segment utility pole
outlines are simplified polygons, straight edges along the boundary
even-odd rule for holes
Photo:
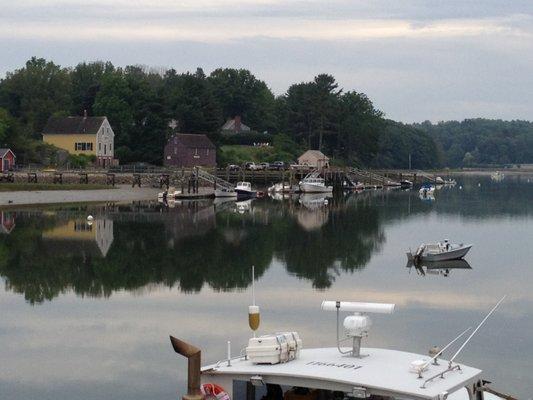
[[[411,153],[409,153],[409,158],[408,156],[409,164],[409,170],[411,170]]]

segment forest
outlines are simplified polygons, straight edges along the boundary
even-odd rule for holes
[[[283,95],[275,95],[266,83],[244,69],[219,68],[207,75],[200,67],[192,73],[138,66],[117,67],[109,62],[83,62],[73,67],[63,67],[51,61],[33,57],[21,68],[8,73],[0,82],[0,146],[14,148],[19,164],[54,164],[56,149],[42,142],[41,132],[49,116],[88,115],[107,116],[115,133],[115,154],[122,164],[141,162],[158,165],[162,163],[164,145],[173,132],[207,134],[217,145],[220,164],[232,162],[232,152],[222,153],[221,149],[230,145],[266,142],[273,144],[273,152],[268,153],[271,160],[293,161],[305,149],[319,149],[332,158],[334,164],[367,167],[408,168],[410,155],[412,167],[428,169],[446,166],[457,167],[499,163],[518,163],[533,162],[533,123],[518,121],[467,120],[462,122],[404,124],[387,119],[383,111],[377,109],[364,93],[340,88],[334,77],[328,74],[319,74],[311,81],[292,84]],[[243,122],[252,128],[252,132],[228,139],[219,133],[225,120],[240,115]]]
[[[441,163],[446,166],[455,167],[496,166],[516,165],[533,163],[533,122],[517,120],[510,121],[494,120],[477,118],[479,119],[468,119],[461,122],[457,121],[442,122],[435,124],[427,122],[412,125],[428,134],[437,142],[442,159]]]

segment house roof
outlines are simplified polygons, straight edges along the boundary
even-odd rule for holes
[[[68,117],[50,117],[47,122],[43,130],[42,134],[96,134],[107,117],[92,117],[70,116]]]
[[[308,157],[312,157],[318,160],[328,160],[330,159],[326,156],[320,151],[316,150],[308,150],[300,156],[299,159],[301,158]]]
[[[190,148],[210,148],[214,149],[215,145],[211,141],[205,134],[176,134],[170,139],[177,138],[180,143],[184,146]]]
[[[14,153],[11,149],[7,148],[0,148],[0,158],[6,157],[4,156],[9,152],[11,152],[12,153],[14,157],[16,157]]]
[[[231,119],[227,121],[226,122],[221,128],[221,130],[234,130],[236,129],[235,124],[235,119]],[[240,130],[243,131],[247,131],[251,130],[251,128],[243,123],[241,121],[240,126]]]

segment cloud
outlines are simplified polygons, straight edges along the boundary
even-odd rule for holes
[[[477,116],[510,119],[530,119],[533,102],[529,95],[533,88],[533,2],[520,0],[503,3],[497,0],[460,1],[414,0],[333,0],[329,1],[235,0],[186,0],[178,2],[171,0],[96,0],[89,2],[78,0],[21,0],[4,4],[0,16],[0,74],[21,67],[30,56],[44,57],[65,66],[72,66],[81,61],[108,60],[117,65],[142,64],[188,71],[200,66],[207,71],[220,67],[247,68],[270,85],[277,94],[284,93],[291,83],[312,79],[314,75],[324,72],[333,74],[345,89],[363,91],[391,118],[407,121],[458,119]]]

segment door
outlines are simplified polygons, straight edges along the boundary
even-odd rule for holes
[[[8,171],[10,168],[9,163],[9,159],[5,158],[4,160],[3,158],[3,165],[2,172]]]

